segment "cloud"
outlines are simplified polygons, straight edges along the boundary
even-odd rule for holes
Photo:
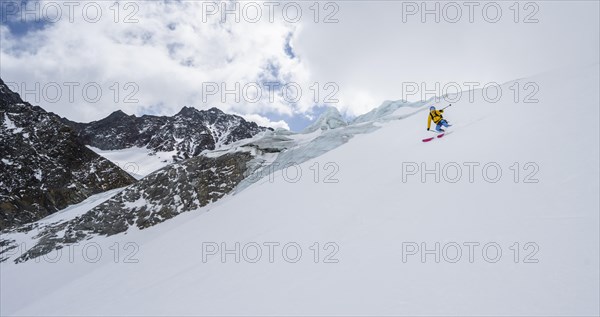
[[[388,100],[420,100],[424,92],[421,88],[418,95],[407,96],[403,83],[415,83],[442,94],[435,84],[474,82],[503,82],[578,63],[598,63],[599,48],[598,2],[536,2],[538,23],[522,23],[533,12],[522,3],[518,22],[514,22],[513,2],[500,2],[503,12],[499,23],[485,22],[482,12],[483,2],[474,8],[474,22],[470,22],[468,8],[461,2],[462,16],[457,23],[448,23],[448,12],[442,12],[439,24],[431,13],[425,23],[420,12],[407,18],[403,13],[404,1],[356,1],[324,2],[300,2],[303,17],[296,23],[282,17],[284,2],[279,3],[272,22],[265,8],[268,2],[222,1],[218,5],[248,7],[257,4],[262,8],[262,17],[256,24],[242,18],[237,24],[230,14],[224,23],[220,14],[209,14],[201,1],[98,1],[104,15],[97,23],[90,23],[80,18],[85,2],[81,2],[73,23],[66,18],[39,28],[29,28],[25,35],[13,34],[7,25],[0,25],[0,74],[6,82],[25,83],[30,90],[37,81],[43,86],[52,82],[61,83],[78,82],[73,101],[48,102],[44,97],[39,104],[51,111],[81,121],[94,120],[120,108],[129,113],[175,114],[183,106],[206,108],[217,106],[225,111],[248,115],[256,114],[275,122],[284,120],[291,126],[304,125],[303,118],[312,113],[315,107],[334,106],[347,116],[355,116],[366,112]],[[82,96],[84,84],[98,83],[103,92],[101,101],[92,102],[95,85],[86,87],[89,95]],[[423,3],[430,9],[437,3],[442,7],[454,2]],[[301,99],[293,98],[296,87],[301,88]],[[115,7],[120,8],[118,22],[114,22]],[[123,23],[128,19],[136,19],[138,23]],[[48,87],[47,95],[52,95],[53,87]],[[125,8],[126,3],[137,6]],[[422,2],[409,2],[421,6]]]
[[[252,121],[258,124],[259,126],[270,127],[274,129],[280,128],[288,130],[290,130],[290,128],[287,123],[283,120],[276,121],[272,121],[269,119],[265,117],[261,116],[257,114],[247,114],[245,115],[241,115],[244,119],[248,121]]]
[[[138,114],[149,109],[167,115],[175,113],[183,106],[194,106],[201,109],[216,106],[226,111],[244,114],[274,113],[286,116],[309,109],[314,105],[310,98],[304,97],[299,101],[291,100],[284,95],[281,85],[292,82],[308,89],[308,71],[299,58],[292,53],[294,34],[299,25],[277,20],[270,22],[266,19],[251,23],[242,19],[238,24],[230,17],[224,22],[219,14],[207,15],[201,1],[147,1],[118,3],[102,1],[93,3],[101,8],[102,16],[96,23],[90,23],[78,15],[86,1],[76,7],[73,22],[66,15],[68,8],[63,7],[63,18],[55,23],[48,23],[44,28],[32,30],[23,36],[15,36],[7,25],[0,25],[0,62],[2,66],[1,76],[7,82],[15,83],[25,98],[49,110],[76,120],[85,121],[94,120],[118,109]],[[115,5],[120,9],[118,23],[115,23]],[[54,2],[40,1],[41,7]],[[62,96],[58,101],[54,97],[58,91]],[[95,100],[98,91],[102,92],[100,100]]]
[[[485,83],[502,82],[527,77],[556,68],[599,63],[599,1],[569,2],[565,1],[513,2],[389,1],[334,1],[339,10],[322,11],[321,20],[328,14],[335,14],[338,23],[304,23],[294,42],[294,51],[311,70],[311,80],[323,83],[332,82],[338,84],[340,101],[337,107],[351,115],[361,114],[387,100],[407,99],[412,101],[421,100],[425,89],[437,91],[439,95],[443,94],[442,87],[448,83],[456,83],[473,82]],[[487,3],[500,6],[502,13],[499,21],[492,23],[485,20],[483,8]],[[426,84],[415,96],[403,90],[403,83]],[[447,22],[455,18],[450,7],[458,5],[461,9],[461,16],[456,23]],[[413,15],[405,15],[407,5],[416,5],[418,11]],[[468,3],[475,5],[470,23]],[[423,21],[424,5],[429,12]],[[524,23],[526,19],[538,19],[533,23]],[[491,7],[488,15],[493,16],[495,10]],[[515,22],[517,7],[519,20]],[[434,8],[437,4],[439,8],[436,15]],[[440,83],[440,89],[435,88],[435,83]]]

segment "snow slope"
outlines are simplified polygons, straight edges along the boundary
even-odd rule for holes
[[[87,263],[77,247],[72,258],[64,254],[55,264],[48,260],[30,261],[16,265],[9,261],[0,264],[2,315],[419,315],[599,315],[599,305],[599,132],[597,123],[600,102],[598,65],[585,69],[552,73],[518,81],[521,85],[533,81],[539,86],[538,103],[514,103],[510,82],[502,86],[504,96],[498,103],[484,102],[478,90],[472,103],[465,95],[444,114],[454,125],[451,135],[423,144],[428,104],[419,108],[402,107],[384,116],[373,116],[369,122],[382,128],[357,136],[340,146],[286,171],[279,171],[218,202],[144,230],[129,230],[127,234],[90,239],[92,259],[98,249],[103,253],[96,263]],[[456,248],[446,247],[438,264],[433,255],[406,255],[408,244],[433,249],[437,241],[441,246],[461,246],[462,258],[451,264]],[[418,166],[433,169],[436,162],[448,168],[438,183],[432,175],[407,175],[402,168]],[[501,167],[502,173],[497,182],[486,181],[481,172],[484,165]],[[237,264],[233,254],[202,252],[216,246],[234,249],[237,242],[242,256]],[[288,248],[287,259],[282,254],[283,246],[292,242],[303,251],[296,263],[294,248]],[[503,251],[499,258],[492,248],[484,259],[482,246],[495,243]],[[470,262],[465,243],[479,243]],[[452,166],[462,166],[462,176],[457,182]],[[472,183],[465,164],[476,164]],[[279,243],[270,262],[268,243]],[[510,167],[520,163],[517,183]],[[252,264],[258,245],[263,254]],[[319,254],[315,262],[314,242],[319,242]],[[514,242],[520,251],[515,263]],[[487,179],[496,178],[491,168]],[[116,258],[114,248],[121,250]]]
[[[177,154],[176,151],[167,152],[153,151],[145,148],[137,147],[115,150],[102,150],[91,146],[87,146],[93,151],[114,163],[132,176],[139,180],[151,173],[173,163],[173,156]]]

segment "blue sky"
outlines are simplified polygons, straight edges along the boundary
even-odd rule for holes
[[[33,13],[36,8],[35,6],[35,2],[28,0],[12,1],[9,0],[0,2],[0,23],[7,26],[12,34],[16,36],[25,36],[28,32],[42,29],[52,24],[46,19],[40,18],[36,18],[35,15],[23,15],[23,11],[26,7],[27,9],[25,13],[29,10]],[[50,18],[50,11],[48,11],[48,15]],[[38,17],[42,17],[39,14]]]

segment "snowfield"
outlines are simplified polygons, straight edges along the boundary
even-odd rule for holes
[[[0,263],[1,316],[198,315],[599,315],[599,246],[600,132],[597,123],[600,105],[598,64],[585,69],[548,73],[502,85],[502,98],[497,102],[484,101],[481,90],[472,91],[475,100],[470,101],[467,91],[444,114],[453,125],[445,137],[424,144],[421,139],[433,134],[425,130],[429,105],[444,107],[446,101],[411,104],[385,103],[380,111],[349,125],[310,134],[315,142],[305,142],[301,151],[279,154],[281,163],[300,163],[274,172],[217,202],[144,230],[131,229],[125,234],[95,238],[40,259],[18,264],[8,261]],[[528,82],[540,88],[531,98],[539,102],[522,102],[534,89],[523,89]],[[345,130],[349,135],[347,143],[337,144]],[[517,103],[514,99],[515,82],[521,88]],[[111,194],[88,200],[92,206]],[[55,216],[66,217],[69,211]]]
[[[87,146],[96,153],[104,157],[114,163],[122,169],[138,180],[157,170],[166,166],[174,162],[173,155],[176,155],[176,151],[166,152],[154,152],[148,149],[138,147],[134,147],[120,150],[102,150],[91,146]]]

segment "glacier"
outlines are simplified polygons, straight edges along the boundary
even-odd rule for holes
[[[479,89],[473,102],[461,98],[444,115],[454,126],[447,137],[423,144],[428,105],[446,105],[432,100],[417,103],[385,102],[381,107],[347,124],[340,124],[334,111],[305,133],[290,133],[283,130],[270,131],[206,154],[212,157],[243,150],[254,154],[252,173],[231,193],[217,201],[143,230],[133,226],[123,233],[110,236],[94,236],[76,246],[62,248],[41,259],[17,264],[9,260],[0,263],[1,316],[59,315],[441,315],[599,315],[599,252],[600,132],[597,124],[585,124],[584,118],[599,118],[599,65],[587,68],[549,73],[515,81],[539,84],[538,103],[514,102],[511,96],[492,103],[483,99]],[[85,201],[78,208],[54,215],[61,222],[123,190],[118,190]],[[436,261],[436,244],[447,251],[459,247],[464,254],[455,263],[456,254]],[[499,246],[502,254],[483,255],[483,246]],[[482,175],[483,166],[500,167],[501,174]],[[439,165],[446,173],[439,179],[429,172]],[[477,246],[472,262],[464,245]],[[415,245],[427,253],[415,253]],[[513,81],[502,86],[507,92]],[[10,249],[11,259],[19,254]]]

